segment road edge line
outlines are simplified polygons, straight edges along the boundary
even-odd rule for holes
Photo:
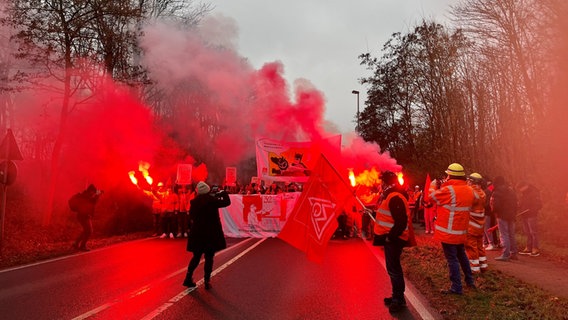
[[[27,268],[58,261],[82,255],[89,254],[94,252],[101,251],[107,249],[111,247],[123,245],[129,243],[146,241],[156,238],[154,237],[148,237],[150,238],[145,238],[127,241],[122,242],[109,245],[105,246],[85,252],[77,251],[79,252],[71,252],[63,256],[58,257],[40,261],[34,262],[27,264],[12,267],[0,270],[0,273],[6,273],[4,272],[14,271]]]
[[[442,318],[435,316],[433,312],[431,312],[431,308],[423,303],[425,300],[419,292],[405,276],[405,282],[406,286],[405,295],[409,303],[414,309],[421,319],[433,320],[438,319]],[[363,240],[366,245],[376,258],[382,266],[386,271],[386,266],[384,256],[379,254],[378,253],[379,248],[372,245],[371,241]]]

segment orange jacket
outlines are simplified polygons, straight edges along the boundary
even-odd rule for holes
[[[479,185],[473,184],[471,186],[474,192],[474,199],[471,208],[470,213],[470,217],[468,231],[468,235],[475,236],[482,236],[483,234],[485,219],[485,215],[486,195]]]
[[[431,195],[432,200],[437,204],[437,217],[434,238],[444,243],[453,244],[465,244],[467,239],[467,231],[469,223],[469,213],[474,197],[473,189],[463,180],[454,179],[450,179],[442,185],[442,187]]]
[[[182,212],[189,212],[190,208],[190,200],[194,198],[194,194],[191,192],[181,192],[179,195],[179,211]]]
[[[391,192],[386,199],[382,201],[377,211],[376,218],[376,222],[374,226],[374,234],[381,235],[388,234],[390,230],[394,225],[394,220],[390,211],[389,207],[389,203],[392,197],[396,196],[400,197],[403,201],[405,205],[406,211],[407,216],[409,216],[409,208],[408,203],[406,199],[403,195],[398,192]],[[408,224],[406,228],[403,232],[399,237],[399,238],[408,242],[409,236]]]
[[[163,207],[163,212],[171,212],[178,211],[179,209],[179,200],[178,195],[171,190],[168,190],[162,200]]]

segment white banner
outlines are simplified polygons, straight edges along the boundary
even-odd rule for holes
[[[237,238],[246,237],[262,238],[269,237],[276,237],[286,222],[293,209],[300,192],[294,192],[290,193],[283,193],[275,195],[250,195],[230,194],[231,202],[230,206],[221,209],[221,220],[225,236]]]

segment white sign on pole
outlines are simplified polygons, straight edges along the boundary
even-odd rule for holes
[[[225,179],[227,187],[228,186],[236,186],[237,178],[237,168],[235,167],[226,167],[226,175]]]
[[[177,170],[176,183],[176,184],[181,185],[190,185],[192,182],[192,177],[191,179],[192,173],[192,165],[190,164],[178,164]]]

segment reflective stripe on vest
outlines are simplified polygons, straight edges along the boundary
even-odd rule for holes
[[[470,211],[470,216],[472,216],[478,218],[483,218],[485,217],[484,212],[474,212]]]
[[[470,226],[481,229],[482,227],[483,229],[483,226],[471,220],[470,219],[469,224]]]
[[[379,220],[378,219],[376,223],[382,226],[389,228],[389,229],[393,227],[394,225],[394,223],[390,223],[383,221]]]
[[[436,225],[436,230],[439,230],[446,233],[456,235],[463,235],[467,233],[467,230],[453,230],[446,228],[444,228],[438,225]]]
[[[468,231],[468,237],[471,236],[477,237],[483,235],[483,227],[485,223],[485,211],[486,197],[485,192],[481,189],[479,185],[473,184],[471,186],[474,192],[474,199],[471,208],[470,215],[470,219]]]

